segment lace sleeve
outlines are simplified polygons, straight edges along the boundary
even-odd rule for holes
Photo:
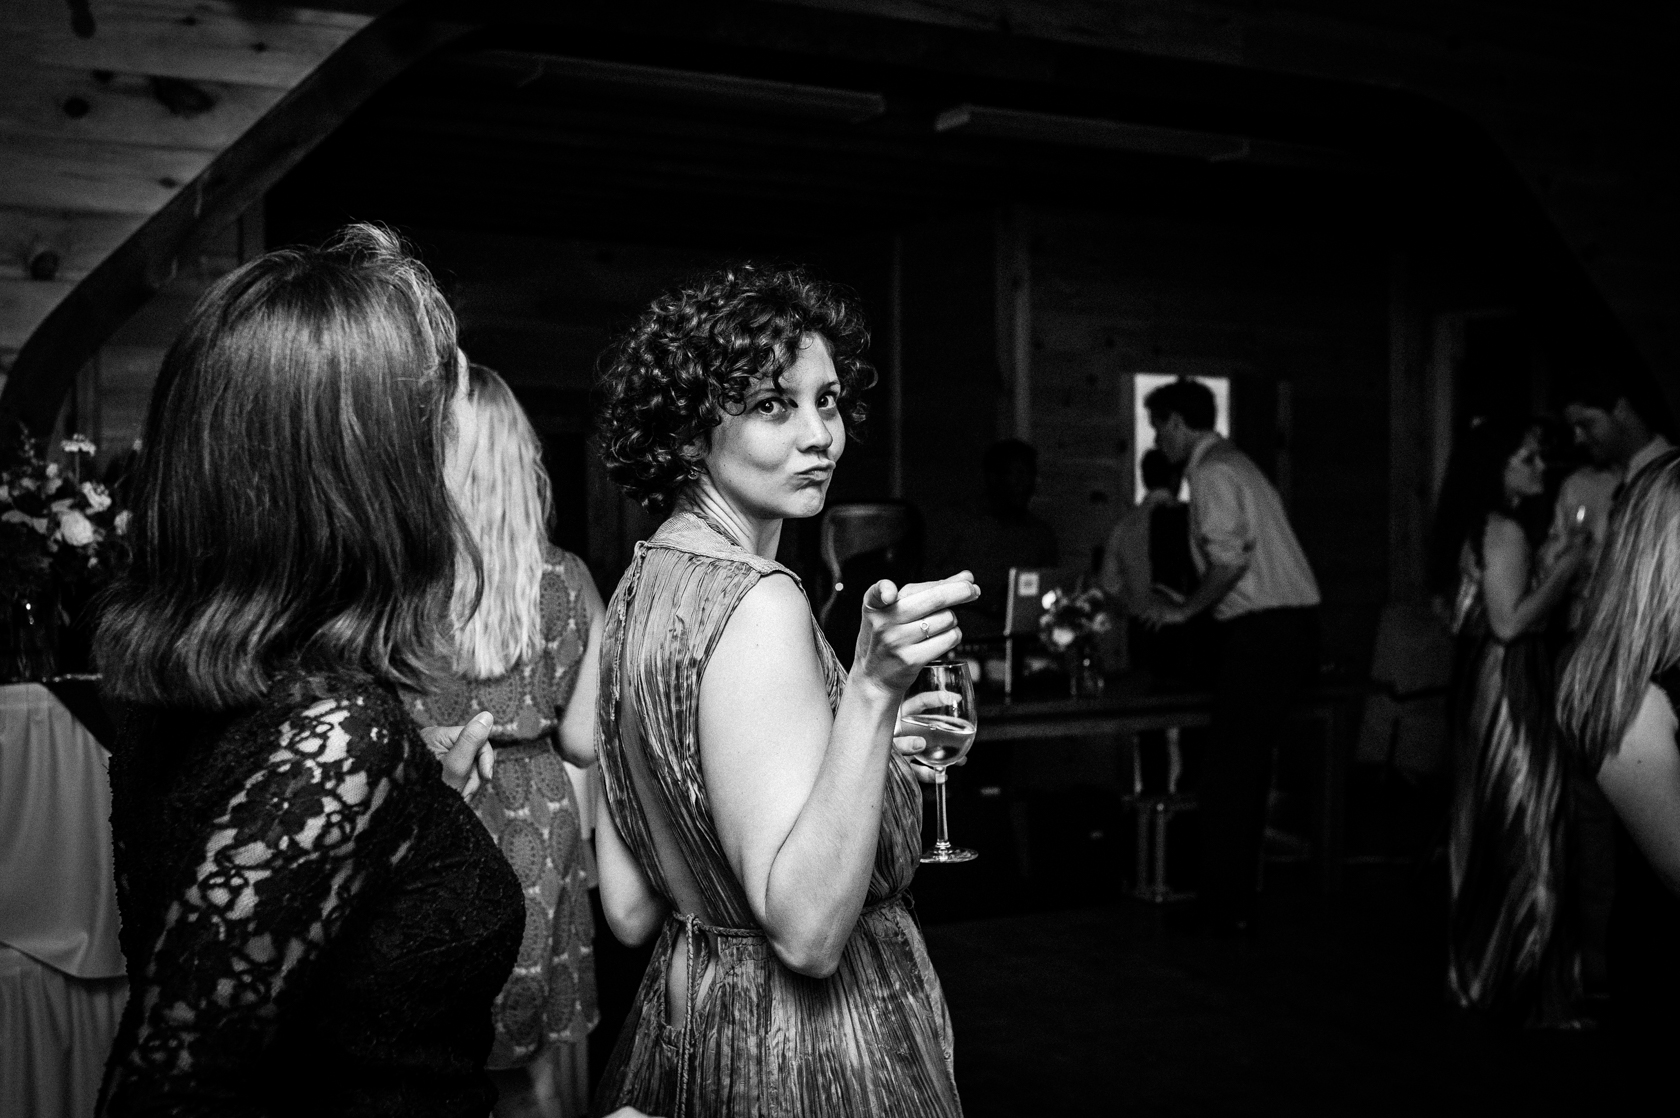
[[[276,1021],[346,917],[358,892],[403,856],[414,825],[393,800],[416,772],[400,732],[358,698],[325,699],[293,715],[256,752],[261,761],[208,829],[189,883],[169,907],[144,980],[130,995],[143,1000],[134,1044],[111,1068],[108,1113],[262,1114],[251,1071],[272,1038]]]

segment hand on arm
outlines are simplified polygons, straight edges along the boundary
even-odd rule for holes
[[[951,610],[979,597],[967,573],[936,583],[897,587],[882,581],[866,591],[854,666],[838,709],[831,714],[806,600],[792,581],[777,575],[762,579],[737,607],[709,661],[701,686],[700,721],[702,764],[719,837],[756,917],[781,961],[798,972],[819,977],[833,972],[862,907],[874,861],[893,731],[903,692],[924,664],[951,651],[962,638]]]
[[[1540,625],[1565,594],[1585,555],[1585,543],[1579,534],[1573,536],[1539,584],[1529,589],[1532,554],[1527,538],[1516,521],[1504,516],[1489,516],[1484,532],[1482,584],[1490,628],[1497,640],[1507,642]]]
[[[1656,686],[1647,686],[1640,708],[1615,753],[1607,757],[1599,771],[1598,782],[1642,852],[1668,887],[1680,894],[1680,751],[1676,745],[1676,716],[1664,693]]]
[[[489,741],[494,719],[487,710],[478,714],[464,726],[438,726],[421,728],[420,733],[423,741],[440,763],[444,782],[470,801],[483,782],[492,779],[495,751]]]

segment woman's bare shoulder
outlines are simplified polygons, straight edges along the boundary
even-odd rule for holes
[[[1501,513],[1491,513],[1487,518],[1483,533],[1483,544],[1484,554],[1494,551],[1506,553],[1520,552],[1525,554],[1531,550],[1527,537],[1521,525],[1513,518]]]
[[[801,588],[792,576],[779,572],[770,572],[762,576],[744,594],[726,626],[726,633],[738,627],[766,637],[799,633],[808,640],[811,622],[810,605]]]

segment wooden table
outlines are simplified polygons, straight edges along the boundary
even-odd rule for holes
[[[1167,687],[1142,677],[1121,677],[1110,682],[1102,697],[1085,699],[1057,698],[979,701],[977,743],[1015,743],[1022,747],[1041,740],[1080,737],[1112,737],[1117,747],[1129,754],[1136,734],[1142,731],[1210,725],[1212,716],[1211,692]],[[1352,681],[1325,681],[1306,689],[1291,720],[1293,726],[1307,721],[1319,727],[1309,748],[1316,748],[1315,842],[1321,887],[1330,892],[1340,885],[1344,846],[1347,776],[1368,684]],[[1280,748],[1293,748],[1301,738],[1286,736]]]

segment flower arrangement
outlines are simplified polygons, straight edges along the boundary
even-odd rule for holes
[[[1071,592],[1056,588],[1045,593],[1041,600],[1042,612],[1039,623],[1040,640],[1049,650],[1063,656],[1067,662],[1071,695],[1100,694],[1103,689],[1102,669],[1097,660],[1097,637],[1114,630],[1115,618],[1107,595],[1097,586]]]
[[[1098,636],[1112,630],[1115,623],[1107,596],[1100,588],[1092,587],[1071,593],[1058,588],[1047,591],[1041,600],[1043,611],[1039,624],[1040,637],[1047,648],[1056,653],[1088,650]]]
[[[85,436],[75,435],[61,444],[70,468],[46,460],[43,441],[27,438],[19,441],[21,460],[0,472],[0,602],[8,606],[55,591],[86,595],[108,581],[127,554],[128,510],[119,509],[104,484],[82,478],[84,461],[90,462],[96,448]]]

